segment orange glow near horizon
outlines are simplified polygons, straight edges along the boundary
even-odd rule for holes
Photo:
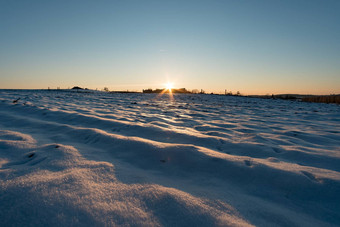
[[[168,83],[165,84],[166,88],[167,91],[168,89],[170,93],[173,87],[173,83],[168,82]]]
[[[165,85],[165,89],[157,96],[161,96],[167,92],[168,92],[169,96],[171,101],[175,100],[174,99],[172,91],[173,87],[173,83],[169,82],[168,81]]]

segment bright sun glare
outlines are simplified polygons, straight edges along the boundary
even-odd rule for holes
[[[166,82],[166,89],[171,90],[173,87],[173,83],[168,82],[167,84]]]

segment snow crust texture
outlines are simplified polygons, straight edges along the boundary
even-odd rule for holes
[[[113,94],[97,92],[84,93],[68,91],[32,91],[0,90],[0,214],[1,226],[340,226],[340,106],[335,105],[210,95],[176,95],[171,100],[168,95],[146,94]]]

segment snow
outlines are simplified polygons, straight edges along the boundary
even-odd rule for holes
[[[340,105],[305,103],[293,101],[207,95],[175,95],[171,100],[168,94],[161,96],[157,94],[112,94],[99,92],[16,90],[0,90],[0,218],[2,226],[71,226],[118,225],[131,226],[340,226]]]

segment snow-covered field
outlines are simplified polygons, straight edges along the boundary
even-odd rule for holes
[[[160,97],[155,94],[131,94],[83,93],[56,91],[28,91],[0,90],[0,226],[68,226],[72,225],[93,226],[252,226],[340,226],[340,106],[334,105],[248,98],[205,95],[175,95],[172,101],[167,94]]]

